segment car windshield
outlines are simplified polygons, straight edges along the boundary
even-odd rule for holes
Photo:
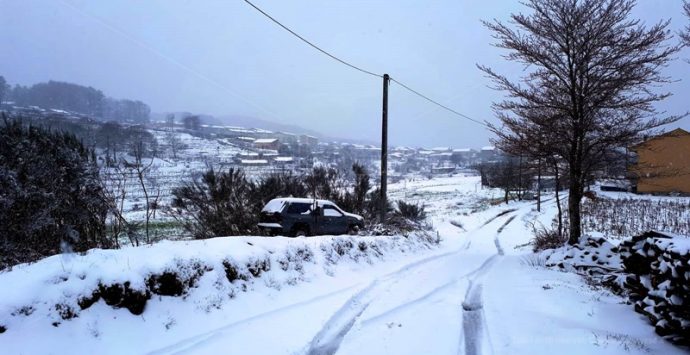
[[[263,207],[262,212],[270,213],[281,212],[286,202],[282,200],[272,200],[267,204],[266,204],[264,208]]]
[[[308,203],[302,203],[292,202],[288,208],[287,213],[290,214],[310,214],[312,209],[311,208],[312,204]]]

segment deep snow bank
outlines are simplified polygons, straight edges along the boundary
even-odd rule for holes
[[[308,238],[295,238],[229,237],[195,241],[165,241],[154,245],[116,250],[90,250],[84,255],[56,255],[32,264],[18,265],[11,270],[0,273],[0,287],[3,291],[0,300],[0,333],[11,332],[14,324],[36,316],[47,319],[55,326],[78,316],[80,312],[100,302],[115,308],[125,308],[135,315],[144,313],[148,301],[155,297],[187,297],[192,291],[212,294],[217,301],[208,307],[218,307],[238,293],[250,290],[255,282],[263,281],[266,286],[279,289],[285,285],[293,285],[309,279],[310,275],[318,273],[333,274],[335,265],[342,261],[373,263],[389,254],[407,253],[430,248],[438,244],[437,238],[431,234],[419,233],[406,236],[376,237],[332,236]]]

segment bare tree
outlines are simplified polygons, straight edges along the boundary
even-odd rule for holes
[[[690,46],[690,24],[688,24],[684,29],[684,30],[679,33],[679,35],[682,41],[685,46]],[[688,19],[690,19],[690,3],[686,0],[685,0],[683,4],[683,9],[685,14]]]
[[[124,203],[128,194],[127,183],[131,174],[129,170],[125,166],[124,161],[120,160],[119,163],[106,166],[103,170],[102,174],[103,178],[102,182],[107,204],[108,204],[109,218],[108,228],[113,240],[115,241],[116,247],[120,248],[119,239],[122,234],[126,234],[132,246],[139,246],[139,241],[136,233],[133,233],[134,226],[127,221],[124,215]]]
[[[479,168],[483,178],[483,183],[490,187],[501,188],[504,192],[504,202],[508,205],[512,192],[517,194],[512,198],[522,199],[522,194],[529,186],[531,181],[532,175],[528,170],[522,168],[521,158],[511,157],[507,157],[499,162],[481,164]]]
[[[551,142],[545,146],[553,150],[549,154],[561,157],[567,162],[569,192],[569,243],[576,244],[581,235],[580,206],[587,178],[597,166],[600,157],[610,148],[628,146],[639,139],[640,134],[678,120],[678,116],[660,117],[653,104],[668,97],[670,93],[658,93],[654,88],[671,80],[660,72],[678,51],[681,46],[666,44],[671,36],[666,20],[647,28],[640,21],[629,19],[636,2],[632,0],[529,0],[524,3],[530,10],[529,14],[512,14],[511,21],[515,29],[497,20],[483,23],[492,31],[498,47],[510,51],[504,58],[526,65],[527,69],[518,82],[483,66],[479,66],[493,81],[497,90],[506,91],[508,98],[493,105],[502,125],[490,127],[499,140],[516,140],[531,139],[521,127],[529,127],[534,132],[549,132],[542,138]]]
[[[178,158],[177,157],[177,153],[181,150],[183,146],[178,134],[175,130],[175,114],[168,114],[166,117],[166,139],[172,153],[174,159]]]
[[[145,200],[145,233],[146,243],[150,243],[150,219],[155,216],[160,197],[160,187],[156,180],[151,177],[151,173],[155,157],[152,156],[148,162],[144,162],[145,149],[142,141],[135,143],[132,149],[132,154],[134,158],[134,162],[126,162],[126,166],[132,170],[143,192]]]

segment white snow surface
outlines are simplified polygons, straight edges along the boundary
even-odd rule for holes
[[[646,321],[619,297],[588,285],[579,275],[542,268],[527,244],[531,238],[531,222],[549,223],[556,210],[553,196],[546,196],[542,212],[536,212],[534,202],[513,202],[508,205],[490,205],[491,197],[501,193],[478,188],[479,177],[456,176],[429,180],[404,181],[390,186],[391,198],[425,203],[434,227],[443,240],[437,248],[405,237],[319,237],[294,239],[247,237],[188,242],[164,242],[151,246],[113,251],[94,250],[83,256],[56,256],[0,274],[0,324],[8,328],[0,337],[0,348],[3,354],[461,354],[682,354],[687,352],[660,339]],[[142,276],[193,260],[214,266],[185,297],[152,297],[142,315],[135,316],[125,309],[113,309],[101,301],[54,328],[51,304],[105,281],[143,280]],[[268,255],[273,268],[245,286],[228,283],[219,263],[228,258],[240,263]],[[353,251],[341,257],[331,247],[339,240],[381,242],[383,255]],[[278,259],[303,246],[314,252],[314,261],[291,266],[284,272],[277,264]],[[31,315],[7,316],[17,307],[34,304]],[[329,255],[338,262],[328,262]]]

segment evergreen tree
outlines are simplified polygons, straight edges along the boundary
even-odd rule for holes
[[[10,120],[3,115],[3,121],[0,125],[0,269],[17,263],[33,261],[43,257],[69,251],[83,251],[96,247],[112,247],[105,235],[105,221],[107,209],[94,153],[85,147],[73,134],[53,132],[41,127],[23,125],[20,121]]]

